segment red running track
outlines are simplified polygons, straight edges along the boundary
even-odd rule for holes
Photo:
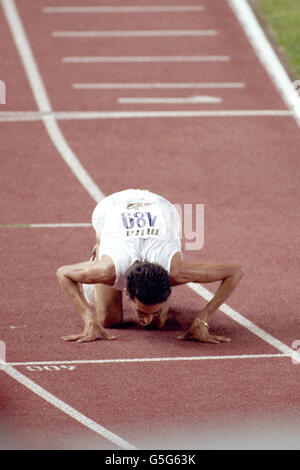
[[[65,449],[84,448],[108,449],[133,448],[137,449],[265,448],[294,446],[297,439],[296,423],[299,419],[299,367],[289,355],[293,342],[299,339],[298,290],[298,215],[299,127],[252,48],[228,2],[203,0],[203,11],[73,13],[46,12],[43,8],[58,6],[62,3],[18,0],[10,3],[21,22],[51,108],[47,107],[31,67],[28,80],[25,69],[30,63],[22,41],[23,64],[14,40],[23,35],[15,16],[8,18],[7,1],[0,11],[1,39],[1,77],[6,83],[7,103],[0,108],[1,156],[1,196],[2,294],[1,339],[6,345],[6,363],[0,376],[1,448]],[[88,259],[95,238],[91,228],[75,224],[89,224],[95,200],[61,157],[70,152],[93,179],[96,188],[105,195],[130,187],[146,187],[177,203],[205,203],[205,243],[201,252],[185,251],[187,259],[241,263],[246,276],[228,303],[234,311],[219,310],[212,319],[211,329],[232,339],[230,344],[213,345],[179,341],[176,336],[189,326],[189,315],[195,315],[206,301],[187,286],[173,289],[170,319],[163,331],[147,331],[137,326],[125,301],[124,325],[114,331],[118,341],[77,344],[63,342],[60,337],[81,329],[81,320],[58,288],[55,272],[58,266]],[[53,31],[117,31],[215,30],[212,36],[87,38],[56,37]],[[67,62],[66,57],[134,57],[215,56],[228,58],[218,62],[109,62],[87,63]],[[194,88],[112,88],[113,83],[224,83],[228,87]],[[220,111],[271,110],[287,112],[271,116],[179,115],[184,111]],[[219,98],[218,103],[169,102],[167,98],[185,99],[197,95]],[[48,132],[51,111],[72,114],[56,115],[59,128],[53,135]],[[77,84],[112,84],[107,89],[84,89]],[[98,117],[79,119],[78,112],[99,112]],[[177,113],[176,117],[163,115],[149,118],[149,111]],[[166,102],[133,102],[145,98],[164,98]],[[66,147],[55,147],[59,129]],[[163,6],[181,6],[181,1],[164,1]],[[64,5],[82,6],[80,0],[67,0]],[[101,6],[117,7],[120,3],[102,1]],[[111,113],[127,111],[133,113],[128,116]],[[189,6],[199,6],[199,2],[191,0]],[[95,0],[89,6],[100,6]],[[152,0],[146,6],[158,5]],[[122,1],[122,7],[133,3]]]

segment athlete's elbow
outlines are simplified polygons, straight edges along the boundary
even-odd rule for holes
[[[62,285],[65,281],[67,276],[66,277],[67,271],[65,266],[61,266],[63,267],[59,267],[56,272],[56,276],[59,283],[60,284]]]
[[[234,268],[232,276],[236,279],[237,282],[239,282],[242,278],[244,275],[244,270],[242,266],[238,265],[237,264]]]
[[[171,285],[179,285],[188,283],[190,279],[189,278],[187,274],[186,269],[180,265],[181,266],[177,266],[171,271],[170,276]]]

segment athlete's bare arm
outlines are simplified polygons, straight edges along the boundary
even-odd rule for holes
[[[236,265],[200,263],[191,263],[182,261],[180,253],[174,256],[172,261],[170,274],[171,282],[173,286],[185,284],[190,282],[197,283],[208,283],[222,281],[214,296],[208,304],[202,309],[193,322],[190,328],[181,338],[186,339],[193,338],[200,341],[217,343],[230,341],[230,339],[222,336],[210,335],[208,327],[208,321],[211,316],[225,301],[231,294],[237,286],[241,279],[243,274],[241,267]]]
[[[108,256],[104,256],[101,261],[94,261],[84,262],[68,266],[60,267],[57,271],[57,275],[58,281],[63,290],[80,313],[84,322],[84,329],[83,333],[62,337],[67,341],[75,341],[82,342],[94,340],[102,336],[106,339],[113,339],[116,337],[108,335],[106,331],[101,325],[97,318],[96,314],[89,306],[83,294],[80,284],[93,284],[100,283],[109,285],[113,285],[115,281],[115,270],[113,262]]]

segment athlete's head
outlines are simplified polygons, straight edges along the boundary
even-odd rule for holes
[[[169,273],[162,267],[158,264],[147,262],[136,262],[127,270],[126,277],[126,283],[127,291],[131,300],[136,298],[141,302],[147,305],[152,305],[166,301],[171,292]]]
[[[152,321],[154,317],[160,315],[164,304],[170,296],[171,292],[170,280],[168,272],[163,267],[158,264],[146,262],[135,262],[128,270],[126,274],[126,288],[128,296],[133,302],[135,310],[138,316],[139,322],[144,326],[149,325]]]

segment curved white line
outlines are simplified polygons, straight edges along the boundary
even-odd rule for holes
[[[84,415],[66,403],[50,393],[27,377],[5,362],[0,360],[0,369],[34,393],[72,418],[101,436],[123,449],[128,450],[137,450],[137,448],[118,436]]]
[[[23,65],[33,93],[38,108],[41,113],[50,113],[42,118],[47,131],[54,145],[61,156],[92,198],[97,202],[104,198],[103,194],[79,161],[74,153],[69,146],[61,132],[57,124],[55,117],[52,113],[52,109],[40,74],[30,45],[25,31],[16,7],[14,0],[2,0],[3,9]]]

